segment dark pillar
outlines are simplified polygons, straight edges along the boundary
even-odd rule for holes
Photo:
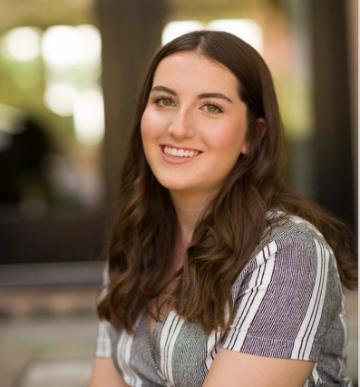
[[[110,213],[118,196],[119,178],[127,147],[136,100],[141,82],[144,77],[147,66],[155,50],[160,46],[161,34],[165,21],[167,11],[166,0],[97,0],[96,7],[98,22],[102,38],[102,55],[103,67],[102,79],[105,108],[105,134],[103,152],[106,199],[105,204]]]
[[[346,28],[346,22],[345,2],[337,0],[308,0],[311,16],[314,81],[315,128],[314,151],[315,182],[317,189],[317,201],[353,226],[355,225],[355,186],[353,176],[352,137],[353,128],[351,96],[350,87],[348,39]]]

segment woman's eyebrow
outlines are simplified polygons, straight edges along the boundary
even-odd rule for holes
[[[202,93],[198,95],[199,100],[200,99],[209,98],[219,98],[227,101],[231,103],[233,103],[233,102],[230,98],[223,94],[218,92],[208,92],[206,93]],[[177,95],[176,91],[167,87],[160,85],[155,85],[151,90],[151,92],[156,91],[165,92],[175,96]]]
[[[174,96],[178,95],[177,94],[175,91],[167,87],[159,85],[155,86],[150,90],[153,91],[160,91],[168,93]]]
[[[225,95],[221,93],[216,92],[213,92],[209,93],[203,93],[198,96],[200,99],[205,98],[218,98],[223,99],[231,103],[233,103],[233,102],[230,98]]]

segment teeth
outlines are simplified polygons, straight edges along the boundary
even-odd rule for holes
[[[180,157],[185,157],[190,158],[195,156],[198,155],[199,151],[181,149],[169,147],[170,146],[166,146],[162,149],[164,149],[164,153],[171,156]]]

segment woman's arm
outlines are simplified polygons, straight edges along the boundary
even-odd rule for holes
[[[116,369],[113,362],[112,358],[98,357],[94,360],[92,371],[89,387],[129,387],[122,379],[119,373]]]
[[[332,272],[329,278],[329,274],[334,268],[334,258],[327,244],[303,224],[294,223],[293,228],[274,235],[274,240],[264,247],[248,265],[248,271],[241,277],[236,297],[234,317],[229,329],[223,340],[205,381],[204,387],[249,387],[301,387],[310,375],[319,356],[323,341],[323,333],[328,330],[334,315],[339,312],[341,301],[341,288]]]
[[[302,387],[309,376],[314,366],[314,362],[308,361],[283,359],[266,357],[251,355],[224,349],[221,349],[216,356],[204,383],[203,387],[286,387]]]

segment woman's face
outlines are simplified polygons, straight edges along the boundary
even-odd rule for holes
[[[248,150],[246,139],[246,107],[238,95],[238,83],[236,77],[223,65],[193,51],[186,51],[173,54],[163,59],[157,67],[148,101],[141,120],[141,134],[144,151],[150,167],[160,184],[173,193],[201,194],[208,195],[216,192],[234,165],[241,153],[246,154]]]

